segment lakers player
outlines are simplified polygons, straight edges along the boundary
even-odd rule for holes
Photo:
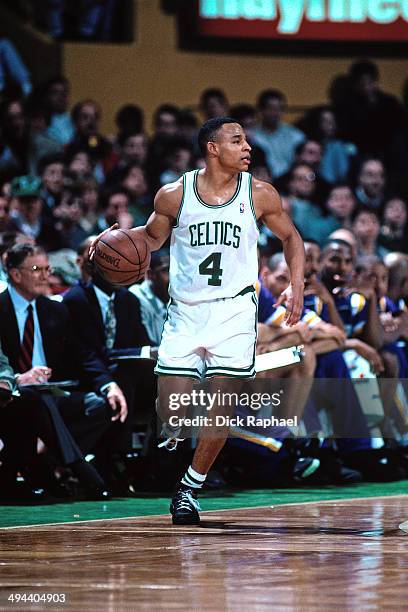
[[[171,450],[176,447],[180,431],[168,425],[170,396],[191,392],[195,379],[218,378],[218,387],[230,378],[252,378],[255,374],[255,354],[257,315],[257,301],[254,288],[258,271],[257,250],[258,222],[264,222],[281,240],[291,275],[291,284],[278,302],[286,301],[288,326],[298,323],[303,307],[304,250],[301,238],[281,205],[279,196],[271,185],[254,179],[248,172],[251,148],[240,125],[228,117],[218,117],[205,122],[199,132],[199,144],[206,161],[205,169],[188,172],[176,182],[163,186],[156,195],[153,213],[145,226],[131,230],[141,233],[152,250],[158,250],[171,233],[170,260],[170,300],[155,371],[159,376],[158,412],[164,424],[163,433],[168,439],[162,444]],[[199,524],[197,493],[204,483],[208,472],[225,442],[228,432],[226,427],[224,433],[216,437],[202,436],[199,440],[192,463],[179,483],[170,507],[174,524]]]

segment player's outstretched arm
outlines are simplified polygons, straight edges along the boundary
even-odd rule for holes
[[[160,249],[169,236],[178,213],[183,195],[183,185],[182,178],[176,182],[165,185],[157,192],[154,202],[154,211],[148,220],[146,225],[130,229],[130,231],[142,235],[148,244],[150,250],[153,251]],[[92,260],[98,241],[107,233],[119,227],[117,223],[105,230],[94,239],[90,246],[89,253],[89,259]]]
[[[287,310],[286,325],[294,325],[299,321],[303,308],[304,273],[305,263],[305,254],[303,242],[287,213],[283,210],[279,194],[270,184],[253,179],[253,198],[257,218],[262,220],[265,224],[282,242],[285,258],[290,269],[291,279],[290,285],[277,301],[277,305],[285,301]]]

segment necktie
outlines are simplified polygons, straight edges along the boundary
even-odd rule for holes
[[[105,330],[106,346],[108,349],[112,349],[114,345],[116,333],[116,318],[114,310],[114,295],[108,300],[108,306],[105,319]]]
[[[22,374],[32,368],[33,347],[34,343],[34,329],[33,308],[30,303],[27,308],[27,316],[25,324],[23,338],[21,346],[19,362],[19,367]]]

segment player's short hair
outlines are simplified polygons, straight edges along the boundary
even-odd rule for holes
[[[204,157],[207,155],[207,146],[208,142],[215,140],[217,133],[222,127],[224,124],[228,124],[237,123],[237,121],[230,117],[216,117],[210,119],[203,124],[200,129],[198,135],[198,141],[199,147],[201,152]]]

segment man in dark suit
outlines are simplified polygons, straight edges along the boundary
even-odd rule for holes
[[[69,310],[78,342],[83,347],[90,347],[97,360],[99,370],[104,372],[106,377],[112,376],[123,391],[126,398],[129,414],[122,427],[117,427],[117,435],[115,439],[111,438],[110,453],[124,456],[131,451],[131,438],[135,404],[137,413],[142,409],[152,412],[154,406],[156,380],[153,374],[153,361],[156,357],[157,351],[152,345],[141,321],[139,300],[125,288],[115,288],[104,280],[94,269],[91,280],[86,283],[80,282],[65,294],[63,302]]]
[[[67,309],[63,304],[52,301],[43,295],[48,292],[48,276],[50,272],[47,256],[41,248],[26,244],[19,244],[8,250],[6,256],[6,267],[10,283],[8,290],[0,295],[0,338],[3,348],[16,375],[15,379],[22,395],[21,400],[14,400],[10,408],[23,415],[20,428],[14,429],[10,435],[6,432],[5,448],[6,456],[10,457],[8,477],[12,476],[18,464],[22,462],[23,468],[35,461],[35,448],[36,436],[40,437],[57,461],[72,468],[88,490],[93,490],[96,497],[106,497],[104,482],[95,469],[84,461],[83,454],[91,451],[99,439],[110,427],[110,419],[124,421],[127,414],[126,402],[122,393],[114,381],[101,370],[91,350],[87,347],[76,344]],[[107,403],[96,394],[73,393],[68,397],[56,398],[48,393],[39,393],[35,386],[48,382],[81,378],[84,371],[91,382],[94,392],[105,392]],[[22,451],[16,435],[20,429],[31,434],[30,443],[26,440]],[[114,412],[112,417],[107,405],[108,403]],[[31,403],[35,408],[30,412],[29,407]]]

